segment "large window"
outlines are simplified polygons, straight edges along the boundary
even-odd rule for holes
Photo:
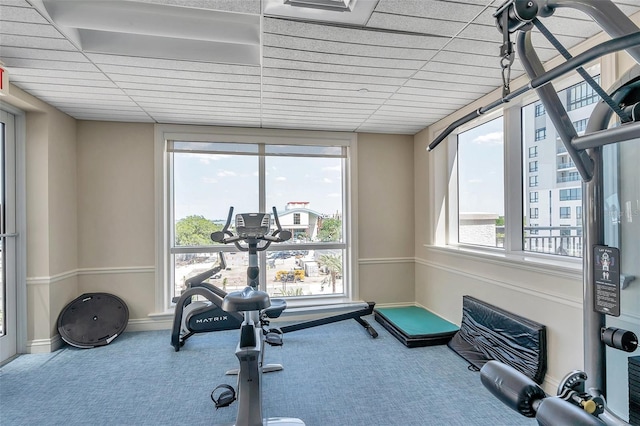
[[[227,268],[211,278],[212,282],[226,291],[241,289],[246,285],[247,254],[230,245],[215,244],[210,239],[211,233],[222,228],[230,207],[234,206],[234,214],[246,212],[272,212],[272,207],[276,207],[282,228],[290,231],[294,237],[285,243],[272,244],[266,252],[260,252],[261,284],[270,295],[280,297],[349,298],[351,278],[348,200],[350,179],[349,174],[350,151],[356,138],[349,135],[326,140],[314,135],[293,138],[283,131],[281,137],[263,136],[257,130],[254,134],[165,134],[167,182],[165,193],[167,233],[165,254],[168,267],[165,272],[169,298],[180,295],[185,287],[185,280],[211,268],[217,261],[219,251],[224,252]]]
[[[448,139],[447,164],[448,182],[446,220],[436,222],[435,242],[439,245],[476,245],[479,252],[486,251],[486,247],[503,249],[505,254],[517,254],[533,260],[538,256],[530,253],[582,258],[581,199],[581,177],[571,155],[566,149],[547,112],[534,92],[519,102],[510,102],[504,106],[499,119],[478,121],[460,129]],[[584,132],[594,106],[591,90],[586,89],[578,74],[574,73],[561,82],[555,82],[559,99],[567,109],[568,122],[574,124],[578,131]],[[599,64],[588,69],[591,75],[599,75]],[[577,264],[573,260],[567,259],[570,264]],[[445,170],[437,169],[444,175]]]
[[[459,134],[458,141],[458,238],[460,243],[497,247],[502,245],[504,229],[502,225],[504,221],[504,153],[503,122],[501,117]]]

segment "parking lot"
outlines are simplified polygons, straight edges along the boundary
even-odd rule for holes
[[[326,295],[344,292],[341,277],[336,278],[335,291],[331,282],[331,275],[319,268],[315,271],[308,266],[306,271],[312,274],[295,273],[296,270],[304,271],[302,264],[314,263],[314,251],[307,251],[287,252],[280,251],[269,253],[267,260],[266,278],[267,292],[274,297],[291,296]],[[226,269],[215,276],[210,282],[228,292],[243,289],[246,285],[246,269],[248,265],[248,258],[246,253],[240,252],[225,253]],[[217,262],[217,257],[213,256],[206,259],[201,259],[197,262],[181,264],[176,263],[176,295],[184,289],[184,281],[190,277],[196,275],[214,267]]]

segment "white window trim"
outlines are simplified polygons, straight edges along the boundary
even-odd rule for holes
[[[347,146],[350,152],[346,160],[343,179],[345,190],[344,220],[346,243],[345,274],[347,283],[344,296],[314,297],[308,300],[294,300],[287,304],[293,307],[303,307],[307,305],[340,304],[359,299],[359,286],[357,261],[358,257],[358,243],[357,226],[352,223],[358,216],[357,201],[358,197],[357,170],[357,134],[345,132],[333,132],[243,128],[156,124],[154,128],[154,172],[156,244],[155,253],[156,264],[155,295],[155,308],[156,314],[171,312],[171,290],[168,281],[170,276],[169,245],[172,229],[169,222],[168,211],[170,199],[169,192],[170,188],[168,180],[169,164],[166,154],[166,144],[168,140],[183,140],[208,142],[267,143],[282,145],[290,144],[301,145],[326,145],[335,142],[335,146]]]

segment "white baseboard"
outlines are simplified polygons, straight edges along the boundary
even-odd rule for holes
[[[38,339],[32,340],[27,342],[26,347],[26,352],[29,354],[33,354],[50,353],[55,351],[61,348],[64,343],[58,334],[48,339]]]
[[[173,325],[173,315],[169,318],[161,317],[152,319],[148,318],[144,318],[130,319],[124,332],[152,331],[163,330],[171,330]]]

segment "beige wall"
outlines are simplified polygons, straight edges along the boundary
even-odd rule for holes
[[[154,124],[86,121],[79,121],[77,125],[78,141],[78,212],[79,292],[107,292],[121,297],[128,305],[131,323],[143,321],[155,310],[155,243],[154,166]]]
[[[358,217],[357,215],[359,262],[359,299],[374,301],[379,304],[410,303],[414,302],[413,234],[414,213],[413,168],[413,136],[373,134],[358,134]]]

